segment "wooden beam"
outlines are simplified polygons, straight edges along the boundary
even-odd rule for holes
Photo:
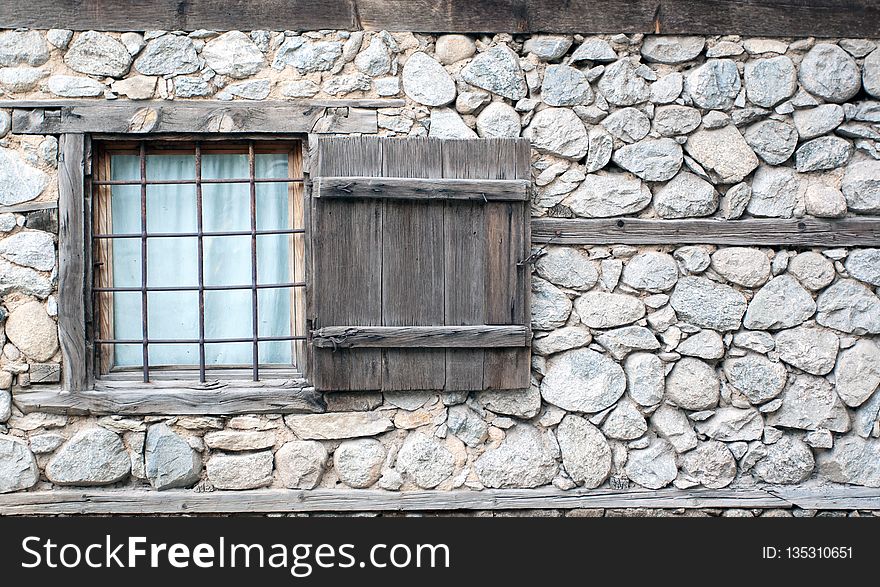
[[[312,332],[312,341],[315,346],[321,348],[349,348],[353,347],[394,348],[412,347],[423,348],[457,348],[522,347],[528,345],[527,328],[523,326],[499,326],[478,325],[474,326],[422,326],[376,327],[346,326],[326,327]]]
[[[514,33],[545,32],[590,34],[595,33],[727,34],[780,36],[859,37],[876,37],[880,6],[873,0],[490,0],[478,2],[470,0],[262,0],[258,2],[242,2],[238,0],[156,0],[146,12],[137,0],[0,0],[0,28],[58,28],[117,31],[172,30],[319,30],[326,29],[480,33],[505,32]]]
[[[526,180],[452,179],[442,178],[433,179],[377,177],[316,177],[314,181],[313,198],[372,198],[426,200],[442,200],[447,199],[473,201],[524,201],[529,198],[530,182]]]
[[[81,134],[62,134],[59,144],[60,154],[58,181],[59,199],[59,248],[58,255],[59,273],[58,277],[59,305],[58,317],[59,341],[62,354],[62,384],[66,390],[87,388],[88,381],[85,327],[85,309],[84,286],[85,282],[84,205],[85,137]]]
[[[129,381],[125,387],[120,382],[109,390],[107,385],[97,386],[95,390],[83,390],[71,392],[51,391],[38,391],[16,392],[12,400],[23,413],[40,412],[74,415],[112,415],[116,414],[133,415],[223,415],[265,413],[322,413],[325,408],[322,395],[310,387],[261,387],[253,381],[253,387],[202,389],[189,389],[178,386],[166,387]]]
[[[92,103],[33,108],[16,107],[13,111],[12,132],[19,134],[106,133],[135,134],[182,133],[376,133],[378,129],[377,112],[371,109],[350,107],[328,107],[309,104],[292,104],[288,102],[272,102],[234,103],[219,101],[151,101],[141,102],[119,101],[100,101]]]
[[[398,98],[369,98],[339,99],[295,99],[280,101],[259,101],[255,104],[282,104],[287,106],[306,107],[318,107],[337,108],[341,107],[364,108],[389,108],[402,107],[406,105],[406,101]],[[0,108],[26,108],[24,109],[99,106],[111,104],[135,103],[123,100],[110,101],[103,99],[94,99],[59,98],[55,99],[0,99]],[[172,102],[162,101],[140,101],[136,103],[141,105],[153,103],[170,105],[182,103],[186,104],[185,99]],[[206,100],[189,103],[208,104],[214,104],[220,106],[229,106],[230,102],[226,101]],[[236,104],[245,104],[243,101]]]
[[[591,219],[535,218],[532,222],[532,243],[575,244],[701,244],[767,246],[823,246],[832,247],[880,245],[880,219],[866,218],[850,218],[838,220],[805,219],[755,219],[728,221],[707,219],[691,220],[661,220],[626,218]]]
[[[604,508],[658,508],[662,509],[731,508],[784,508],[793,506],[790,502],[759,489],[725,490],[640,490],[576,489],[566,490],[543,489],[503,489],[395,492],[376,490],[327,489],[299,490],[271,489],[236,492],[219,491],[204,493],[180,490],[162,491],[98,489],[33,491],[0,495],[0,515],[113,514],[285,513],[292,512],[430,511]],[[859,497],[852,502],[860,507],[880,505],[875,489],[874,498]],[[834,509],[849,509],[847,499],[841,498]]]
[[[5,206],[0,206],[0,214],[7,213],[19,213],[54,209],[58,208],[58,201],[43,201],[41,202],[29,202]]]

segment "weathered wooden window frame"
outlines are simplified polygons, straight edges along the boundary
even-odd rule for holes
[[[401,100],[341,100],[248,104],[244,105],[219,102],[143,102],[74,100],[70,101],[7,101],[1,106],[14,108],[12,132],[20,134],[55,134],[59,136],[58,188],[59,242],[58,260],[59,338],[62,355],[62,375],[60,388],[16,391],[15,402],[22,411],[76,414],[111,414],[226,415],[246,413],[313,413],[325,410],[322,398],[304,377],[258,381],[235,379],[200,382],[187,380],[160,380],[150,382],[96,379],[93,367],[95,349],[87,328],[91,321],[91,205],[88,181],[91,175],[91,140],[161,139],[190,141],[223,139],[294,140],[301,142],[302,175],[308,180],[308,142],[310,134],[333,133],[377,133],[377,107],[401,106]],[[308,203],[310,192],[307,180],[304,191],[306,282],[309,278]]]

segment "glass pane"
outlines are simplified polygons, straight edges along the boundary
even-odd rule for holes
[[[257,271],[259,284],[273,284],[288,283],[292,281],[292,273],[290,249],[292,244],[292,235],[262,235],[257,237]]]
[[[239,183],[221,184],[205,183],[202,188],[203,198],[204,230],[208,232],[233,231],[251,231],[250,209],[250,188],[248,183]],[[249,175],[247,155],[207,154],[202,156],[202,178],[207,179],[247,179]]]
[[[142,294],[138,292],[116,292],[112,294],[113,300],[113,338],[120,340],[142,340]],[[142,345],[127,345],[116,345],[113,361],[113,366],[142,366]]]
[[[147,185],[147,232],[176,233],[197,231],[197,211],[195,185],[180,184],[176,185]],[[147,155],[146,174],[148,180],[190,180],[195,178],[195,161],[193,155]]]
[[[148,324],[150,340],[173,339],[198,339],[199,332],[198,293],[193,291],[184,292],[148,292]],[[149,348],[149,356],[150,365],[188,365],[199,364],[198,344],[151,344]]]
[[[206,364],[209,366],[230,366],[251,367],[253,359],[253,346],[251,342],[244,343],[206,344]]]
[[[287,288],[263,289],[258,291],[258,317],[259,337],[291,336],[291,290]],[[260,343],[260,362],[266,364],[292,364],[292,348],[291,341],[268,341]]]
[[[205,315],[206,339],[252,338],[253,334],[252,321],[252,290],[222,290],[222,291],[205,291]]]
[[[251,287],[252,277],[251,260],[252,256],[250,236],[226,236],[222,237],[204,237],[204,271],[205,285],[243,285],[247,287]]]
[[[147,242],[147,265],[148,271],[147,282],[148,286],[157,287],[181,287],[198,285],[198,239],[194,237],[165,237],[161,238],[150,238]],[[139,247],[141,241],[134,241]]]

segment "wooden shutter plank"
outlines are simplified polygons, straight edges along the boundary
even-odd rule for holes
[[[315,317],[316,326],[345,324],[380,325],[382,317],[381,284],[383,201],[338,201],[326,200],[315,208],[313,232],[314,295],[322,297],[319,304],[313,301],[312,308],[321,308]],[[381,350],[357,349],[338,350],[314,348],[314,383],[320,390],[381,389]],[[364,175],[381,173],[382,145],[377,139],[364,137],[356,140],[324,139],[318,141],[316,175]]]
[[[488,237],[486,297],[488,324],[528,324],[530,319],[526,310],[525,282],[529,275],[529,266],[519,264],[528,256],[529,244],[525,239],[523,217],[525,205],[503,202],[491,202],[486,205],[486,221]],[[484,361],[484,389],[508,389],[529,387],[529,347],[488,351]],[[527,141],[488,141],[485,151],[489,159],[490,177],[501,179],[527,179],[529,175],[528,165],[524,164],[523,152],[527,145]]]
[[[502,180],[443,178],[438,179],[353,177],[319,177],[314,181],[315,198],[366,198],[428,200],[471,200],[483,203],[489,201],[523,201],[528,199],[529,182],[522,180]]]
[[[382,323],[386,326],[426,326],[444,324],[444,216],[445,202],[420,202],[384,200],[382,260]],[[420,389],[443,389],[445,384],[445,350],[433,349],[413,350],[386,349],[384,353],[382,389],[395,390]],[[433,140],[386,141],[383,151],[383,175],[387,177],[442,178],[441,142]]]
[[[526,327],[521,325],[497,326],[473,325],[450,326],[398,326],[394,327],[382,326],[367,327],[353,326],[337,326],[321,328],[313,333],[313,344],[320,348],[343,348],[360,347],[393,348],[413,347],[420,348],[449,348],[516,347],[525,345],[528,333]]]

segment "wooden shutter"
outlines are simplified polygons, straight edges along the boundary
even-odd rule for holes
[[[526,139],[450,140],[363,137],[319,137],[312,140],[312,184],[310,219],[313,286],[310,291],[312,358],[310,376],[318,390],[468,390],[525,388],[529,385],[530,358],[529,265],[523,262],[529,254],[529,145]]]

